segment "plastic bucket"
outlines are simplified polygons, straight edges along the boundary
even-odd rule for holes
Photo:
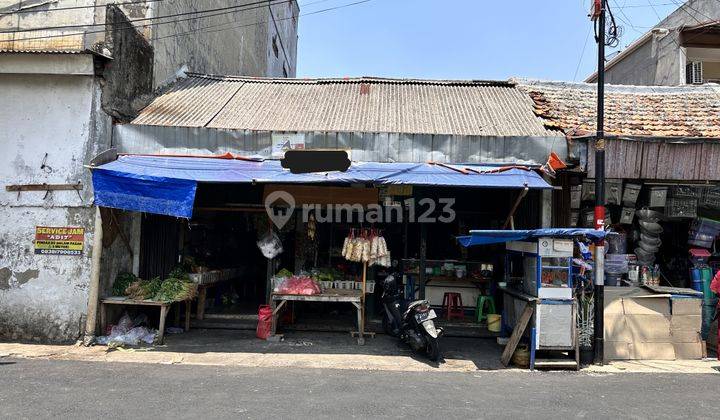
[[[488,331],[493,332],[500,332],[501,330],[501,315],[497,314],[488,314],[487,317],[487,325]]]
[[[605,282],[604,282],[606,286],[618,286],[619,284],[620,279],[621,275],[619,274],[606,273],[605,276]]]

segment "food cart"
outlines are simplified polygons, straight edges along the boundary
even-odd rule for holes
[[[574,252],[574,237],[587,237],[595,241],[604,238],[604,232],[587,229],[539,229],[516,231],[481,230],[471,231],[471,235],[458,238],[462,246],[471,246],[506,242],[505,282],[500,288],[503,293],[503,325],[512,332],[501,360],[507,366],[522,336],[527,336],[530,355],[530,370],[536,367],[579,368],[579,355],[577,331],[577,303],[573,289],[572,261]],[[541,360],[536,357],[539,351],[550,356]]]

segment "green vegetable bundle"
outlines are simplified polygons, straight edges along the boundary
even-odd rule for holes
[[[134,274],[126,272],[121,272],[117,274],[117,275],[113,284],[112,291],[113,296],[122,296],[126,295],[126,290],[130,285],[138,280],[138,279]]]
[[[162,282],[157,293],[153,298],[153,300],[165,302],[179,301],[191,299],[195,297],[197,293],[197,284],[177,278],[168,278]]]

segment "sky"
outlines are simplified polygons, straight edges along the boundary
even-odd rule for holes
[[[312,15],[301,16],[306,13],[352,3],[359,0],[299,0],[300,8],[297,77],[334,77],[377,76],[410,78],[503,80],[513,76],[552,80],[581,81],[596,69],[597,47],[591,33],[592,26],[588,16],[589,0],[377,0]],[[618,47],[623,48],[678,7],[682,0],[609,0],[617,22],[624,30]],[[608,49],[606,57],[611,58],[613,49]]]

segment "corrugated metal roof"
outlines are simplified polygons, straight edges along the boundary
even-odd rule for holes
[[[14,32],[0,33],[0,52],[5,53],[15,52],[16,53],[85,53],[84,39],[83,34],[73,33],[63,34],[56,31],[31,31],[29,32]]]
[[[720,137],[720,90],[717,85],[708,84],[700,86],[686,86],[676,87],[607,85],[605,89],[605,133],[620,136],[680,137],[695,137],[716,138]],[[595,85],[582,83],[552,82],[525,80],[518,80],[518,88],[528,93],[535,102],[536,113],[544,118],[548,127],[561,129],[571,135],[594,134],[596,127],[596,111],[597,91]]]
[[[316,131],[506,136],[558,136],[559,132],[545,128],[542,120],[533,114],[533,101],[512,84],[504,81],[388,79],[383,78],[313,79],[277,79],[190,74],[187,78],[179,80],[141,112],[132,124],[198,127],[239,130],[278,131]]]

